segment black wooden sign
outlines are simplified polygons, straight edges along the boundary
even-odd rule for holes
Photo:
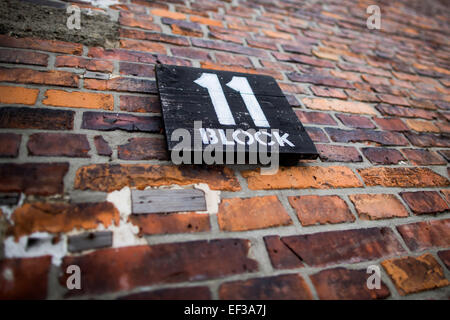
[[[229,163],[230,159],[236,160],[236,154],[245,154],[247,163],[252,159],[250,155],[257,155],[258,163],[262,159],[261,154],[265,152],[270,155],[276,154],[282,162],[295,162],[299,159],[315,159],[318,155],[316,148],[273,77],[268,76],[186,67],[163,65],[158,64],[156,68],[156,74],[168,147],[169,151],[184,149],[182,154],[192,163],[198,163],[198,159],[203,159],[202,163],[210,163],[204,160],[203,154],[207,153],[211,156],[225,155],[224,163]],[[193,160],[193,152],[198,154],[197,161]]]

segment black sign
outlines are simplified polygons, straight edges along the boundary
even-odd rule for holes
[[[162,65],[156,65],[156,74],[168,147],[169,152],[182,149],[184,157],[190,153],[205,153],[222,154],[231,159],[230,155],[242,153],[246,154],[246,163],[251,158],[249,154],[257,154],[260,160],[262,152],[278,155],[281,162],[294,162],[300,159],[314,159],[318,156],[316,148],[273,77],[267,76],[185,67]]]

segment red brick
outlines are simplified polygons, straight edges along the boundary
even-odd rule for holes
[[[362,148],[361,150],[366,158],[373,164],[397,164],[401,161],[405,161],[406,160],[403,156],[399,151],[395,149],[383,148]]]
[[[441,191],[448,203],[450,203],[450,190],[441,190]]]
[[[405,133],[405,134],[408,139],[414,146],[423,147],[450,147],[450,140],[444,135],[435,135],[428,133],[422,133],[418,134],[410,132]]]
[[[211,60],[211,56],[210,55],[207,51],[203,51],[189,48],[171,48],[170,50],[174,56],[179,56],[188,58],[192,59],[203,60]]]
[[[393,131],[406,131],[410,130],[408,128],[401,119],[393,118],[376,118],[374,117],[373,119],[382,130]]]
[[[98,47],[93,47],[89,49],[88,56],[90,57],[102,59],[124,61],[131,62],[135,62],[155,64],[157,59],[152,53],[140,52],[133,51],[122,49],[106,49]]]
[[[112,95],[108,94],[85,92],[78,92],[76,91],[70,92],[59,90],[50,89],[45,92],[45,99],[41,102],[46,105],[66,107],[96,109],[113,110],[114,106],[114,100]]]
[[[402,204],[394,195],[390,194],[353,194],[348,197],[353,203],[358,214],[361,219],[366,220],[374,220],[390,218],[408,217],[408,213],[405,208]]]
[[[90,157],[88,153],[90,149],[89,143],[85,135],[81,134],[55,133],[35,133],[30,136],[27,145],[29,155],[36,156],[51,156],[74,157],[81,157],[88,158]]]
[[[210,230],[209,214],[196,213],[192,212],[190,213],[148,214],[146,215],[131,215],[129,219],[133,224],[138,226],[140,231],[139,234],[142,235],[167,234],[184,233],[205,232]]]
[[[352,85],[348,82],[344,80],[320,75],[309,75],[294,73],[287,74],[289,80],[296,82],[305,83],[311,83],[316,85],[320,85],[332,87],[345,88],[352,88]],[[319,100],[325,100],[324,98]]]
[[[393,281],[401,296],[409,294],[423,291],[441,287],[448,286],[450,283],[445,277],[443,269],[431,254],[425,254],[418,257],[408,257],[386,260],[381,263],[383,267]]]
[[[364,78],[362,79],[372,85],[384,85],[389,86],[391,85],[388,78],[379,77],[368,75],[363,74],[361,77]]]
[[[175,288],[161,289],[153,291],[145,292],[140,292],[120,297],[119,300],[208,300],[212,299],[210,291],[208,287],[184,287],[180,288]]]
[[[220,229],[226,231],[243,231],[288,225],[292,225],[292,221],[281,203],[276,196],[263,196],[265,197],[240,198],[223,199],[219,207],[219,211],[217,216]]]
[[[200,39],[196,38],[192,38],[191,41],[193,46],[208,49],[218,50],[222,51],[226,51],[240,54],[253,56],[263,58],[267,58],[268,54],[264,51],[256,48],[245,47],[241,45],[229,43],[224,43],[216,41]]]
[[[355,270],[338,267],[336,268],[325,270],[312,275],[310,277],[318,295],[319,299],[326,300],[357,300],[380,299],[387,298],[390,294],[388,287],[381,280],[381,285],[379,289],[368,289],[367,284],[367,280],[369,276],[366,270]]]
[[[272,54],[277,60],[287,62],[303,64],[320,67],[325,68],[334,68],[334,63],[325,60],[319,59],[314,58],[310,56],[297,54],[289,54],[277,52],[273,52]],[[287,76],[291,81],[306,82],[308,81],[301,81],[301,75],[296,73],[292,73]],[[342,80],[337,80],[336,83],[343,83]],[[324,83],[323,83],[325,85],[329,85]]]
[[[0,133],[0,158],[6,157],[10,157],[14,158],[18,156],[19,152],[19,149],[21,141],[21,135],[12,133]]]
[[[287,269],[300,268],[304,266],[300,259],[294,254],[292,250],[287,247],[281,240],[279,236],[267,236],[263,238],[271,261],[272,266],[277,269]]]
[[[421,251],[435,247],[448,247],[450,244],[450,219],[446,219],[442,220],[435,220],[419,222],[398,226],[397,229],[408,247],[413,251]]]
[[[91,71],[106,72],[111,73],[114,68],[113,62],[109,61],[94,59],[87,59],[79,57],[73,56],[57,56],[55,60],[55,67],[64,67],[79,68],[86,69]]]
[[[151,160],[149,159],[168,160],[168,155],[167,148],[165,139],[151,137],[147,138],[143,137],[138,137],[129,139],[127,144],[121,145],[118,146],[118,158],[125,160]]]
[[[132,63],[124,62],[120,62],[119,64],[120,74],[124,75],[128,75],[140,77],[155,78],[154,65]]]
[[[0,109],[0,128],[21,129],[35,129],[58,130],[69,130],[73,129],[74,111],[54,110],[39,108],[4,107]]]
[[[155,15],[167,18],[182,20],[184,20],[186,19],[186,15],[182,14],[183,13],[174,12],[162,9],[153,9],[149,12],[153,15]]]
[[[445,165],[448,163],[444,159],[435,152],[434,151],[430,151],[419,149],[401,149],[402,153],[406,156],[411,163],[411,164],[419,166],[436,165]]]
[[[210,26],[222,27],[223,25],[221,21],[216,20],[203,17],[199,16],[191,15],[190,18],[191,21]]]
[[[354,115],[336,114],[338,118],[345,126],[353,128],[371,129],[375,128],[375,125],[371,122],[369,118]]]
[[[273,175],[261,175],[259,170],[249,170],[241,172],[242,176],[247,179],[249,189],[253,190],[288,189],[295,189],[314,188],[321,189],[362,187],[361,183],[351,169],[341,166],[319,167],[315,165],[310,167],[280,167],[278,172]]]
[[[134,96],[120,95],[120,110],[125,111],[132,112],[149,113],[147,112],[156,113],[161,113],[161,109],[159,99],[159,97],[155,96]]]
[[[301,257],[303,262],[309,266],[320,267],[343,263],[355,263],[378,259],[382,257],[403,254],[404,250],[390,228],[369,228],[367,229],[360,229],[326,232],[322,232],[313,234],[289,236],[280,239],[299,257]]]
[[[353,142],[366,142],[373,143],[381,145],[393,146],[398,145],[408,145],[408,142],[404,136],[399,133],[394,132],[390,132],[369,130],[358,129],[352,130],[346,130],[334,128],[326,128],[326,131],[333,141],[346,143]]]
[[[81,290],[72,290],[69,295],[94,294],[129,290],[137,287],[155,284],[207,280],[236,274],[257,271],[257,262],[247,257],[250,245],[249,241],[237,239],[220,239],[222,240],[200,241],[128,247],[116,249],[104,249],[95,251],[86,255],[67,257],[63,260],[62,271],[69,265],[75,264],[85,271],[81,281]],[[60,279],[61,283],[65,283],[68,276],[64,274]],[[232,259],[224,259],[224,257],[232,257]]]
[[[22,164],[2,163],[0,166],[0,180],[3,182],[0,185],[0,192],[22,192],[29,195],[44,195],[61,194],[63,191],[63,179],[69,168],[69,163],[26,163]]]
[[[0,81],[5,82],[21,83],[38,84],[51,85],[71,87],[78,87],[79,79],[78,75],[76,75],[70,72],[62,71],[41,71],[29,69],[15,68],[16,69],[8,68],[0,68]]]
[[[39,93],[39,89],[32,89],[19,87],[7,86],[0,86],[0,103],[7,104],[17,104],[34,105],[37,99]]]
[[[259,48],[275,51],[279,50],[278,49],[276,45],[272,42],[262,41],[250,39],[246,39],[247,43],[250,47]]]
[[[450,250],[445,250],[447,251],[442,251],[438,252],[438,254],[439,258],[443,261],[447,268],[448,269],[450,270]]]
[[[329,114],[320,112],[308,112],[297,110],[295,110],[295,112],[300,121],[304,124],[309,124],[330,125],[337,125],[336,121],[332,118]]]
[[[410,129],[419,132],[432,132],[439,133],[440,129],[435,125],[432,122],[423,120],[411,119],[407,119],[405,122]]]
[[[314,127],[305,127],[307,133],[313,142],[329,142],[329,140],[327,136],[324,131],[320,128]]]
[[[70,204],[64,203],[48,203],[39,202],[35,203],[27,203],[15,210],[12,216],[13,225],[11,232],[17,239],[24,235],[29,235],[36,232],[63,233],[78,229],[90,230],[95,229],[101,224],[106,228],[113,224],[118,225],[120,216],[119,212],[111,202]]]
[[[170,35],[162,33],[154,32],[147,32],[140,30],[123,29],[119,29],[119,33],[120,37],[136,39],[152,41],[163,43],[167,43],[180,46],[190,46],[189,42],[187,38],[178,36]]]
[[[47,287],[48,275],[51,265],[51,256],[42,256],[44,257],[32,258],[25,258],[7,259],[0,261],[0,299],[3,300],[42,300],[47,298]]]
[[[85,79],[84,84],[85,89],[108,91],[130,92],[145,93],[150,93],[157,94],[156,82],[154,80],[140,79],[122,77],[118,77],[108,80]]]
[[[354,100],[366,102],[379,102],[380,100],[374,93],[366,91],[354,90],[345,90],[345,92],[351,100]]]
[[[436,187],[449,186],[449,182],[448,179],[436,173],[428,168],[405,168],[399,167],[395,168],[385,167],[379,167],[375,168],[357,169],[367,186],[401,187],[412,187],[416,188],[423,187]]]
[[[262,29],[262,31],[267,37],[272,38],[288,40],[292,40],[292,35],[282,32],[274,31],[272,30]]]
[[[347,99],[347,95],[340,89],[331,88],[327,87],[315,86],[310,86],[311,91],[312,91],[315,96],[323,97],[327,97],[343,99]]]
[[[48,55],[43,53],[26,51],[10,49],[0,49],[0,61],[5,63],[24,64],[44,66],[47,66],[48,60]]]
[[[362,73],[366,73],[379,76],[386,77],[390,77],[390,72],[384,70],[379,68],[373,68],[362,65],[353,64],[347,63],[339,63],[338,66],[341,69],[347,71],[352,71]]]
[[[319,154],[321,160],[327,162],[362,162],[362,157],[359,153],[357,149],[353,147],[341,146],[332,145],[326,144],[315,144],[316,147]]]
[[[236,191],[240,191],[240,185],[232,170],[226,167],[203,167],[162,165],[140,164],[91,164],[93,165],[83,166],[77,170],[75,180],[75,188],[83,190],[94,190],[110,192],[114,190],[119,190],[126,186],[142,189],[148,186],[159,186],[175,184],[182,185],[186,185],[198,183],[207,183],[213,190]]]
[[[370,105],[360,102],[347,101],[326,99],[320,98],[303,98],[302,100],[306,107],[311,109],[342,112],[361,114],[370,114],[374,115],[375,111]]]
[[[94,139],[94,143],[96,147],[97,153],[98,155],[105,156],[110,156],[112,155],[112,151],[107,141],[101,136],[95,136]]]
[[[289,202],[296,212],[298,218],[303,226],[308,226],[318,224],[331,224],[347,222],[352,222],[356,219],[351,213],[346,203],[339,196],[325,196],[307,195],[305,196],[292,196],[288,197]]]
[[[121,11],[120,14],[119,21],[120,25],[124,25],[129,27],[133,27],[145,29],[155,31],[161,31],[161,27],[160,26],[156,24],[151,22],[153,20],[151,16],[143,15],[138,15],[125,11]]]
[[[424,214],[434,214],[444,212],[450,209],[446,203],[441,197],[438,192],[434,191],[418,191],[416,192],[401,192],[400,195],[410,208],[413,213],[417,215]]]
[[[228,282],[221,285],[219,289],[219,295],[220,299],[231,300],[312,300],[313,298],[310,289],[301,275],[293,274],[269,277],[248,279],[240,281]]]
[[[400,117],[415,118],[432,119],[437,117],[437,113],[434,111],[410,108],[398,106],[390,106],[381,104],[376,107],[379,112],[383,115]]]
[[[165,54],[167,51],[164,45],[157,43],[148,41],[138,40],[125,39],[121,39],[120,42],[120,48],[130,50],[147,52],[156,53],[160,53]]]
[[[0,46],[5,47],[18,48],[33,49],[37,50],[53,52],[69,54],[77,55],[81,55],[83,46],[80,44],[66,42],[54,40],[44,40],[33,38],[18,38],[0,35]]]
[[[136,116],[128,114],[116,113],[88,112],[84,112],[83,115],[81,127],[83,129],[98,130],[103,131],[122,130],[132,132],[140,132],[159,133],[161,130],[161,118],[156,116],[145,117],[143,116]]]

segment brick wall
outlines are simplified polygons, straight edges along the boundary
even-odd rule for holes
[[[368,30],[366,8],[373,1],[297,1],[237,0],[167,1],[121,0],[109,9],[119,12],[120,38],[115,49],[88,47],[77,43],[0,35],[0,172],[2,256],[0,263],[0,298],[70,298],[75,296],[111,298],[268,299],[449,298],[450,260],[449,123],[450,117],[449,16],[437,0],[428,2],[425,9],[416,1],[381,1],[382,30]],[[154,75],[154,64],[161,63],[271,75],[275,78],[318,148],[320,159],[282,168],[276,175],[262,176],[257,169],[245,167],[210,167],[174,166],[168,159],[162,132],[161,115]],[[207,183],[207,193],[221,197],[217,214],[190,212],[133,216],[127,212],[126,197],[130,189],[179,185],[185,187]],[[69,248],[73,237],[82,237],[88,232],[104,232],[113,238],[104,248],[88,247],[76,253]],[[82,269],[82,290],[65,290],[67,266],[75,264]],[[366,267],[373,265],[381,268],[381,289],[368,290]]]

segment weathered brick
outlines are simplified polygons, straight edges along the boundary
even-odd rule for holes
[[[320,75],[308,75],[296,73],[288,73],[287,75],[289,80],[296,82],[307,83],[311,83],[316,85],[320,85],[332,87],[345,88],[352,88],[353,86],[348,82],[344,80]],[[325,100],[324,98],[320,100]]]
[[[0,166],[0,180],[3,182],[0,185],[0,192],[22,192],[26,194],[41,195],[61,194],[63,191],[63,179],[69,168],[69,163],[27,163],[23,164],[3,163]]]
[[[21,129],[35,129],[58,130],[69,130],[73,129],[74,111],[58,110],[53,110],[41,108],[30,108],[8,107],[4,107],[0,109],[0,128]]]
[[[358,169],[358,171],[367,186],[401,187],[413,187],[417,188],[422,187],[441,187],[450,185],[448,179],[436,173],[428,168],[409,168],[399,167],[395,168],[385,167],[373,167],[375,168]]]
[[[108,91],[130,92],[145,93],[150,93],[157,94],[156,82],[153,80],[143,79],[139,79],[122,77],[119,77],[108,80],[85,79],[84,84],[85,89]]]
[[[356,270],[339,267],[319,272],[310,276],[312,282],[320,299],[325,300],[357,300],[380,299],[387,298],[390,294],[388,287],[381,281],[380,288],[368,289],[367,284],[368,275],[366,270]]]
[[[399,200],[394,195],[390,194],[353,194],[348,197],[353,203],[358,214],[361,219],[368,220],[373,220],[389,218],[408,217],[408,212]]]
[[[48,54],[43,53],[26,51],[10,49],[0,49],[0,61],[5,63],[24,64],[44,66],[47,66],[48,60]]]
[[[300,259],[282,242],[279,236],[265,236],[264,239],[265,245],[271,261],[272,266],[277,269],[286,269],[299,268],[304,266]]]
[[[351,100],[354,100],[366,102],[378,102],[381,100],[373,93],[368,91],[354,90],[345,90],[345,92]]]
[[[450,282],[446,279],[442,268],[431,254],[425,254],[418,257],[408,257],[386,260],[381,263],[383,267],[394,283],[399,292],[403,296],[409,294],[423,291],[441,287],[448,286]]]
[[[142,40],[121,39],[123,40],[120,40],[120,48],[130,50],[147,52],[156,53],[160,53],[164,54],[168,53],[164,45],[158,43]]]
[[[21,135],[12,133],[0,133],[0,158],[6,157],[10,157],[14,158],[18,156],[19,152],[19,149],[21,141]]]
[[[140,292],[119,297],[119,300],[208,300],[212,299],[210,291],[208,287],[183,287],[179,288],[175,288],[161,289],[153,291],[145,292]]]
[[[405,133],[405,134],[408,139],[414,146],[423,147],[450,147],[450,139],[449,139],[444,135],[435,135],[428,133],[420,133],[418,134],[410,132]]]
[[[267,37],[272,38],[288,40],[292,40],[292,35],[282,32],[274,31],[272,30],[262,29],[262,31]]]
[[[9,104],[17,104],[34,105],[37,99],[39,93],[39,89],[32,89],[19,87],[7,86],[0,86],[0,103]]]
[[[431,122],[429,121],[413,119],[407,119],[405,122],[410,129],[419,132],[433,132],[437,133],[440,132],[439,128]]]
[[[259,170],[249,170],[241,172],[242,176],[247,179],[248,186],[250,190],[267,189],[293,189],[314,188],[321,189],[362,187],[361,183],[351,169],[341,166],[319,167],[315,165],[310,167],[283,167],[279,168],[278,172],[273,175],[261,175]]]
[[[0,46],[5,47],[16,48],[33,49],[37,50],[53,52],[69,54],[78,55],[82,55],[83,46],[80,44],[60,41],[54,40],[43,40],[35,38],[19,38],[11,37],[4,35],[0,35]]]
[[[404,136],[399,133],[394,132],[390,132],[369,130],[358,129],[352,130],[346,130],[334,128],[326,128],[326,131],[333,141],[349,143],[350,142],[370,142],[378,144],[390,146],[399,145],[408,145],[408,142]]]
[[[74,157],[83,157],[88,158],[90,157],[88,153],[90,149],[89,143],[85,135],[81,134],[57,133],[35,133],[30,136],[27,145],[29,155],[36,156],[51,156]]]
[[[329,142],[329,140],[327,136],[324,131],[320,128],[314,127],[305,127],[306,131],[313,142]]]
[[[352,128],[371,129],[375,128],[375,125],[371,122],[369,118],[354,115],[336,114],[338,118],[344,125]]]
[[[62,270],[66,270],[67,266],[74,264],[79,266],[85,273],[81,280],[81,289],[71,291],[70,295],[95,294],[129,290],[139,286],[146,286],[154,284],[206,280],[237,274],[256,271],[257,263],[248,257],[249,241],[237,239],[220,239],[222,240],[202,241],[138,246],[115,249],[104,249],[80,256],[65,257],[63,261]],[[61,283],[65,283],[68,275],[64,274],[60,279]],[[224,259],[224,257],[234,257],[231,259]]]
[[[416,192],[401,192],[400,194],[403,199],[407,204],[413,213],[417,215],[424,214],[435,214],[447,211],[449,207],[446,203],[441,197],[438,192],[434,191],[418,191]]]
[[[446,219],[442,220],[434,220],[419,222],[398,226],[397,229],[409,248],[414,251],[421,251],[435,247],[448,247],[450,244],[450,219]]]
[[[94,143],[96,147],[97,153],[98,155],[105,156],[110,156],[112,155],[112,151],[107,141],[101,136],[95,136],[94,139]]]
[[[272,54],[277,60],[282,61],[294,63],[304,64],[314,66],[325,68],[333,68],[334,64],[330,61],[319,59],[314,58],[310,56],[297,54],[289,54],[277,52],[273,52]],[[309,82],[304,80],[304,76],[300,74],[296,73],[288,73],[288,78],[293,81],[304,82]],[[339,87],[342,83],[345,87],[349,87],[349,84],[346,84],[345,81],[339,79],[335,79],[334,83]],[[329,83],[323,83],[321,84],[333,86],[331,78],[326,80],[324,79],[318,81],[327,82]],[[310,76],[308,79],[313,80]]]
[[[450,250],[445,250],[447,251],[442,251],[438,252],[438,254],[439,258],[443,261],[447,268],[448,269],[450,270]]]
[[[437,117],[437,115],[435,111],[424,110],[404,107],[398,106],[390,106],[381,104],[376,106],[377,110],[383,115],[400,117],[415,118],[421,118],[430,120]]]
[[[70,92],[59,90],[50,89],[45,92],[45,98],[42,103],[46,105],[64,107],[83,108],[96,109],[113,110],[114,106],[114,100],[112,95],[108,94],[85,92],[75,92],[77,91]]]
[[[224,43],[216,41],[200,39],[196,38],[192,38],[191,41],[193,46],[203,48],[231,52],[246,55],[254,56],[262,58],[267,58],[268,54],[264,51],[259,49],[249,47],[245,47],[241,45],[230,43]]]
[[[284,237],[280,239],[305,263],[309,266],[316,266],[320,267],[343,263],[356,263],[365,261],[378,259],[382,257],[403,254],[404,250],[391,229],[387,228],[370,228],[366,229],[359,229],[314,233],[316,234],[299,235]]]
[[[373,119],[382,130],[393,131],[406,131],[410,130],[408,128],[402,120],[397,118],[376,118],[374,117]]]
[[[31,69],[15,68],[4,68],[0,67],[0,81],[7,82],[37,84],[51,85],[71,87],[78,87],[79,79],[78,75],[65,71],[57,71],[53,70],[49,71],[40,71]]]
[[[287,52],[300,54],[311,55],[311,47],[302,45],[283,44],[282,45],[283,50]]]
[[[84,112],[81,128],[85,129],[106,131],[119,130],[123,130],[131,132],[142,132],[159,133],[161,130],[161,118],[155,116],[151,117],[137,116],[127,114],[115,113],[89,112]]]
[[[221,285],[219,289],[219,295],[220,299],[231,300],[310,300],[313,298],[309,288],[304,279],[299,275],[293,274],[261,278],[255,278],[247,280],[228,282]]]
[[[362,148],[361,150],[366,158],[372,163],[377,164],[397,164],[401,161],[405,161],[406,160],[403,156],[399,151],[395,149],[383,148]]]
[[[352,222],[356,219],[351,213],[346,203],[339,196],[326,196],[306,195],[304,196],[292,196],[288,197],[289,202],[296,212],[298,218],[303,226],[306,226],[318,224],[332,224],[346,222]]]
[[[340,89],[318,86],[310,86],[310,90],[312,91],[315,96],[324,97],[328,97],[342,99],[347,99],[347,95]]]
[[[156,32],[146,32],[141,30],[123,29],[119,29],[119,34],[121,37],[128,38],[146,40],[177,45],[180,46],[190,46],[188,39],[184,37],[177,36]]]
[[[150,30],[157,31],[161,31],[161,27],[157,24],[150,22],[153,21],[152,16],[142,15],[143,16],[137,15],[126,11],[122,11],[120,12],[119,23],[122,25]]]
[[[320,160],[328,162],[362,162],[362,157],[359,153],[357,149],[353,147],[341,146],[332,145],[326,144],[315,144],[316,148],[319,154]]]
[[[186,19],[186,15],[181,13],[175,12],[170,11],[162,9],[153,9],[149,12],[153,15],[159,16],[165,18],[169,18],[173,19],[184,20]]]
[[[151,160],[149,159],[168,160],[168,153],[165,139],[158,138],[152,137],[138,137],[129,139],[127,144],[121,145],[118,146],[118,158],[126,160]]]
[[[143,64],[132,63],[124,62],[120,62],[119,64],[120,74],[127,75],[142,77],[153,78],[155,77],[154,67],[153,65]]]
[[[148,63],[155,64],[157,59],[152,53],[140,52],[133,51],[122,49],[106,49],[99,47],[93,47],[89,49],[88,56],[90,57],[102,59],[124,61],[131,62],[135,62]]]
[[[161,113],[161,108],[159,100],[159,97],[155,96],[136,96],[120,95],[120,110],[125,111],[131,112],[150,113],[148,112],[155,113]]]
[[[402,153],[406,156],[411,163],[411,164],[420,166],[435,165],[445,165],[448,163],[444,159],[435,152],[433,151],[429,151],[421,149],[401,149]]]
[[[207,183],[211,189],[229,191],[239,191],[240,187],[239,183],[232,170],[226,167],[209,167],[187,166],[155,165],[145,164],[92,164],[78,169],[76,173],[75,184],[75,189],[105,191],[109,192],[115,190],[119,190],[126,186],[142,189],[148,186],[159,186],[175,184],[181,185],[185,185],[197,183]]]
[[[210,230],[209,215],[200,213],[190,212],[192,213],[180,213],[158,214],[136,215],[131,215],[129,219],[131,223],[138,226],[140,231],[139,235],[167,234],[200,232],[205,232]]]
[[[91,71],[106,72],[111,73],[114,68],[113,62],[109,61],[94,59],[87,59],[75,56],[57,56],[55,60],[55,67],[62,67],[81,68],[86,69]]]
[[[309,124],[330,125],[337,125],[336,121],[332,118],[329,114],[320,112],[307,112],[299,110],[295,110],[295,112],[300,121],[304,124]]]
[[[42,232],[57,233],[68,232],[77,229],[81,229],[90,230],[95,229],[101,224],[106,228],[111,225],[118,225],[120,216],[119,212],[112,203],[108,202],[92,203],[80,203],[74,204],[60,203],[38,202],[36,203],[27,203],[15,210],[11,218],[14,223],[11,231],[16,239],[24,235],[29,235],[35,232]]]
[[[281,203],[276,196],[263,196],[265,197],[240,198],[223,199],[219,207],[219,211],[217,216],[220,229],[226,231],[244,231],[257,229],[261,229],[292,224],[292,221]]]
[[[171,48],[170,50],[174,56],[179,56],[188,58],[192,59],[205,60],[211,60],[211,58],[210,54],[206,51],[199,50],[188,48]]]
[[[345,112],[349,113],[364,114],[368,114],[375,115],[376,112],[370,105],[360,102],[347,101],[318,98],[303,98],[302,101],[306,106],[311,109],[331,111]]]
[[[47,298],[47,287],[48,275],[51,265],[51,256],[42,256],[44,257],[30,258],[25,258],[5,259],[0,261],[0,300],[33,300],[35,299],[42,300]]]

